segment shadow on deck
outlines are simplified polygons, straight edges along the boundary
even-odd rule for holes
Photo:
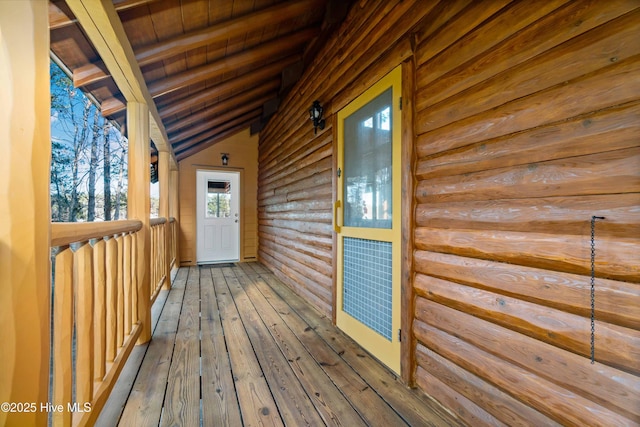
[[[408,389],[388,370],[332,325],[330,319],[322,315],[287,288],[267,269],[259,263],[243,263],[228,267],[202,267],[180,268],[171,291],[162,291],[154,307],[154,331],[151,343],[136,347],[98,421],[99,426],[196,426],[287,425],[400,426],[457,425],[451,416],[437,404],[417,391]]]

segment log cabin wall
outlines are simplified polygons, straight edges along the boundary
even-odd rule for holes
[[[411,372],[411,381],[471,425],[637,425],[640,421],[640,42],[640,2],[634,1],[381,1],[354,5],[344,25],[314,62],[259,137],[259,257],[295,290],[328,315],[332,314],[333,288],[331,205],[334,195],[332,115],[396,65],[410,57],[415,83],[410,104],[413,115],[413,157],[410,168],[414,181],[411,279],[413,296],[409,314],[412,323]],[[593,215],[606,217],[595,224],[595,364],[591,364],[590,222]],[[315,136],[306,112],[315,98],[321,100],[327,113],[327,128]]]
[[[240,171],[241,178],[240,257],[241,261],[255,260],[257,256],[257,163],[258,135],[250,135],[248,128],[219,142],[212,146],[184,159],[179,162],[179,197],[180,215],[179,248],[181,265],[196,265],[196,173],[197,169],[227,171]],[[222,166],[221,153],[229,153],[229,166]]]

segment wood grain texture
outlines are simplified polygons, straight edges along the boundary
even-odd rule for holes
[[[158,426],[160,421],[160,414],[163,404],[171,358],[173,353],[173,345],[166,345],[174,341],[178,326],[186,282],[188,274],[188,269],[183,269],[179,273],[168,297],[163,312],[163,318],[154,331],[154,337],[149,343],[147,352],[133,384],[128,401],[130,404],[125,406],[120,419],[121,425]]]
[[[618,62],[597,72],[586,75],[515,100],[495,108],[445,126],[433,129],[427,120],[423,120],[424,110],[417,115],[417,153],[419,158],[474,143],[553,123],[613,106],[636,101],[640,95],[640,83],[631,77],[640,70],[640,58],[637,54],[626,60]],[[530,108],[536,105],[544,105],[546,108]]]
[[[640,130],[640,107],[636,102],[622,106],[603,110],[573,119],[527,130],[514,135],[505,136],[469,145],[437,155],[426,157],[419,161],[416,173],[419,179],[428,179],[446,176],[459,175],[486,170],[510,167],[544,161],[554,160],[631,148],[638,146],[637,134]]]
[[[53,404],[66,406],[67,403],[72,401],[73,377],[72,345],[73,337],[74,309],[74,268],[73,264],[74,256],[71,248],[66,248],[55,256],[55,274],[54,285],[56,290],[53,296],[53,345],[55,361],[53,368],[53,381],[52,400]],[[66,411],[53,413],[53,422],[62,425],[70,425],[72,413]]]
[[[284,425],[278,414],[277,404],[272,396],[256,355],[252,349],[251,341],[247,335],[237,307],[233,301],[231,292],[225,281],[218,281],[214,279],[214,288],[218,298],[222,323],[227,339],[235,344],[227,347],[234,376],[234,382],[238,399],[241,409],[243,423],[254,425]]]
[[[166,299],[151,341],[145,345],[146,351],[118,385],[119,398],[112,400],[99,420],[98,426],[158,425],[167,415],[167,406],[179,407],[186,394],[174,392],[182,384],[199,383],[202,403],[199,419],[192,420],[196,425],[211,422],[224,426],[255,425],[248,420],[257,418],[278,425],[341,425],[348,426],[381,425],[404,426],[412,425],[449,426],[461,425],[457,419],[419,391],[406,388],[393,374],[364,352],[352,341],[330,324],[329,320],[284,285],[263,265],[255,263],[240,263],[230,267],[204,267],[180,268],[171,291],[162,291]],[[200,347],[201,370],[187,375],[185,358],[174,347],[184,348],[187,342]],[[192,314],[200,311],[200,333],[180,334],[182,322],[190,324]],[[184,286],[199,289],[200,299],[187,297]],[[275,406],[265,406],[258,398],[261,392]],[[188,425],[184,416],[179,425]],[[177,420],[175,411],[171,419]]]
[[[285,425],[291,424],[302,425],[317,425],[323,422],[312,401],[298,380],[293,368],[283,354],[264,322],[269,319],[268,314],[264,320],[262,310],[269,310],[261,298],[250,298],[241,284],[243,277],[238,277],[230,268],[224,268],[223,272],[225,279],[252,344],[264,376],[270,386],[271,392],[277,405],[278,411]]]
[[[105,240],[100,240],[93,246],[93,270],[94,274],[93,281],[94,286],[93,291],[94,298],[93,317],[94,340],[93,357],[94,372],[93,381],[101,381],[106,372],[106,313],[107,309],[106,294],[106,281],[107,275],[106,270],[107,266],[106,257],[106,244]]]
[[[323,344],[319,339],[316,345],[305,348],[304,344],[311,345],[312,341],[304,339],[307,325],[281,301],[267,284],[263,278],[258,275],[249,267],[235,267],[234,272],[244,290],[251,299],[255,307],[261,314],[271,334],[295,375],[305,389],[310,391],[309,396],[324,423],[349,426],[365,425],[363,420],[355,409],[341,398],[341,391],[335,384],[326,382],[327,374],[317,362],[314,357],[318,357],[323,350],[316,348]]]
[[[586,317],[590,317],[590,284],[587,276],[552,271],[548,270],[472,258],[448,254],[423,251],[417,251],[415,256],[416,272],[470,286],[488,290],[495,293],[505,295]],[[636,330],[640,329],[640,312],[636,309],[640,303],[640,286],[630,283],[599,278],[596,283],[595,294],[596,302],[595,313],[598,320]]]
[[[417,275],[415,286],[418,295],[470,314],[474,316],[508,328],[541,341],[540,346],[544,347],[541,343],[547,343],[588,358],[590,354],[590,318],[574,315],[517,299],[427,276]],[[598,332],[595,336],[596,360],[602,363],[636,375],[640,374],[640,335],[638,331],[609,324],[596,319],[596,328]]]
[[[421,321],[416,319],[414,330],[419,341],[435,352],[466,370],[478,376],[488,378],[491,384],[499,388],[561,424],[580,425],[607,426],[614,424],[624,425],[629,423],[629,419],[605,408],[573,392],[535,375],[523,368],[482,350],[453,335],[448,334]]]
[[[453,407],[461,406],[469,409],[469,415],[463,410],[462,414],[469,423],[475,425],[475,418],[480,418],[484,423],[513,426],[543,425],[548,426],[560,426],[556,422],[527,405],[521,402],[479,377],[465,370],[425,347],[418,343],[417,351],[419,363],[418,380],[423,383],[429,378],[436,383],[435,387],[443,389],[445,395],[450,394],[456,395],[461,402],[457,405],[453,403]],[[484,411],[470,401],[467,396],[480,404]],[[450,390],[445,389],[450,386]],[[483,418],[487,418],[486,422]]]
[[[76,358],[74,379],[75,383],[76,402],[93,402],[94,366],[94,332],[93,327],[94,321],[93,310],[94,306],[93,277],[93,247],[89,244],[85,244],[74,253],[74,297],[75,305],[74,309],[75,339],[75,350]]]
[[[180,321],[177,330],[171,358],[176,362],[171,363],[168,375],[172,380],[167,382],[164,399],[163,412],[161,422],[161,426],[188,425],[198,425],[200,417],[200,344],[198,339],[192,339],[200,334],[200,308],[197,302],[200,298],[200,276],[198,267],[191,267],[185,286],[183,304],[183,308],[179,316]]]
[[[602,364],[598,364],[598,369],[594,369],[588,358],[563,350],[551,345],[542,345],[534,339],[522,334],[515,333],[507,328],[496,327],[490,322],[423,298],[418,298],[416,316],[427,323],[437,326],[448,333],[453,334],[486,351],[517,364],[535,374],[564,387],[571,389],[613,411],[622,413],[637,423],[640,419],[640,409],[636,404],[640,399],[640,388],[637,383],[636,376]],[[525,414],[524,419],[535,420],[534,414],[527,414],[521,407],[514,412]],[[548,425],[544,420],[537,420],[534,425]],[[576,385],[575,378],[583,378],[581,382]],[[487,401],[485,407],[491,407],[491,403]],[[495,401],[496,408],[501,405]]]
[[[461,380],[450,375],[444,379],[449,381],[447,385],[437,377],[430,373],[437,370],[432,366],[428,364],[423,355],[419,354],[421,364],[416,367],[416,382],[424,391],[433,396],[437,396],[439,402],[446,406],[447,410],[453,413],[466,423],[467,425],[492,427],[495,426],[506,427],[507,425],[491,415],[481,407],[448,385],[455,381],[459,381],[460,387],[464,387],[469,383],[473,383],[469,380],[468,375]],[[493,397],[491,394],[486,392],[487,387],[484,387],[482,396]],[[418,344],[418,352],[426,347]]]
[[[617,31],[612,34],[608,27],[597,28],[558,46],[519,65],[497,74],[471,87],[466,91],[455,96],[439,95],[448,97],[436,105],[429,106],[422,115],[421,119],[429,122],[430,128],[434,129],[499,106],[521,97],[602,69],[638,54],[635,43],[637,31],[638,11],[623,16],[609,24],[617,26]],[[467,73],[473,73],[473,69],[465,68],[460,80],[466,80]],[[468,102],[472,97],[475,102]],[[544,79],[539,78],[544,74]]]
[[[585,275],[589,275],[591,270],[590,261],[590,235],[576,236],[572,235],[560,236],[554,234],[483,230],[452,230],[421,227],[415,230],[416,248],[437,252],[446,252],[459,255],[563,272]],[[640,283],[640,267],[636,262],[640,241],[636,238],[599,238],[597,245],[599,250],[595,260],[595,272],[597,277]]]
[[[202,332],[201,343],[201,389],[202,399],[207,403],[202,406],[202,419],[204,425],[219,426],[231,426],[240,425],[242,421],[238,400],[235,390],[229,357],[226,346],[220,315],[220,311],[214,290],[214,281],[224,281],[221,270],[207,270],[201,271],[200,277],[201,311],[201,328]],[[215,272],[220,274],[211,274]]]
[[[505,199],[491,200],[448,202],[433,204],[427,203],[416,205],[416,225],[421,226],[439,228],[489,230],[546,233],[559,235],[590,235],[590,220],[593,215],[604,216],[606,220],[599,221],[596,226],[597,237],[621,238],[640,235],[640,196],[636,193],[584,196]]]
[[[640,146],[627,149],[551,161],[531,163],[525,165],[475,172],[457,176],[436,178],[419,182],[415,190],[420,203],[432,202],[520,198],[525,194],[530,197],[569,196],[620,193],[636,193],[640,185]]]
[[[326,316],[318,317],[318,313],[302,299],[296,295],[272,274],[268,272],[260,275],[280,298],[286,300],[293,310],[307,325],[304,330],[305,343],[318,351],[313,353],[318,355],[319,361],[338,386],[346,387],[347,395],[359,396],[364,400],[367,410],[359,412],[369,424],[397,425],[402,423],[397,417],[399,413],[408,425],[437,425],[441,423],[439,416],[448,419],[450,423],[454,423],[432,399],[419,392],[415,393],[407,393],[408,389],[403,386],[395,375],[376,361],[351,339],[333,327]],[[382,405],[376,396],[369,397],[371,389],[376,390],[377,395],[397,409],[393,415]],[[358,372],[358,378],[353,378],[350,373],[345,377],[343,361]],[[319,351],[326,346],[332,347],[333,352]],[[331,373],[339,375],[336,381]],[[359,386],[363,380],[367,384]],[[316,343],[319,338],[322,342]]]
[[[501,75],[513,75],[513,68],[504,71],[506,67],[523,68],[522,64],[528,61],[538,62],[538,55],[543,58],[563,53],[569,58],[576,58],[572,51],[575,45],[579,45],[579,40],[587,38],[587,44],[594,43],[594,48],[582,59],[592,61],[598,58],[609,60],[615,55],[608,55],[609,51],[597,49],[598,40],[597,31],[604,30],[604,39],[613,34],[608,26],[603,26],[587,37],[578,37],[598,27],[602,24],[624,15],[638,6],[634,1],[620,0],[604,4],[591,1],[576,1],[568,2],[509,37],[465,63],[463,67],[458,67],[431,82],[422,81],[424,85],[417,94],[419,110],[426,109],[483,81],[494,79]],[[442,49],[441,45],[429,39],[428,44],[417,50],[425,59],[430,59],[435,55],[430,51],[435,48]],[[572,71],[561,67],[557,69],[547,66],[544,71],[545,75],[545,84],[548,84],[547,73],[564,73]],[[456,33],[447,31],[439,33],[445,36],[454,37]],[[581,73],[582,67],[570,67],[576,72]],[[512,91],[506,91],[508,96]],[[614,53],[618,46],[613,49]]]

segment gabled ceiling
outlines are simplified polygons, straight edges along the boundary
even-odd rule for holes
[[[137,63],[177,160],[187,157],[237,132],[250,127],[255,134],[276,110],[281,99],[291,88],[331,34],[343,20],[352,1],[337,0],[112,0]],[[53,55],[72,75],[75,86],[89,93],[100,103],[103,116],[124,124],[126,117],[126,102],[109,71],[65,0],[51,0],[49,10],[51,49]]]

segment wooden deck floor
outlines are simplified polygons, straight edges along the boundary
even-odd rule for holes
[[[455,421],[438,405],[397,381],[394,375],[338,330],[324,317],[286,287],[260,263],[243,263],[228,267],[201,267],[181,268],[175,278],[172,290],[163,293],[154,306],[155,327],[152,342],[136,348],[98,421],[98,426],[234,426],[283,425],[404,426],[455,425]]]

